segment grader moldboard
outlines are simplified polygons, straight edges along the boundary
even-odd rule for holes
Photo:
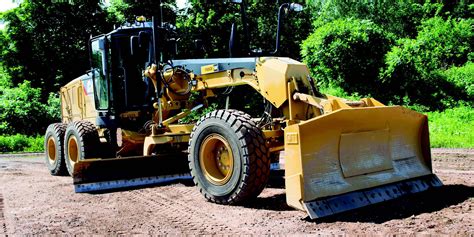
[[[258,196],[269,180],[270,169],[284,163],[284,173],[287,205],[308,212],[311,218],[327,216],[442,185],[438,178],[432,173],[427,116],[399,106],[386,106],[372,98],[352,101],[320,93],[315,86],[306,65],[289,58],[273,56],[278,51],[280,16],[275,51],[263,56],[247,52],[248,57],[206,59],[170,60],[177,45],[161,22],[161,16],[155,17],[152,22],[139,22],[135,25],[123,26],[107,34],[90,38],[90,71],[60,88],[62,123],[50,124],[45,135],[45,153],[47,166],[52,175],[71,174],[77,192],[89,192],[159,183],[180,179],[192,179],[207,200],[222,204],[239,204]],[[261,118],[253,118],[244,112],[226,108],[213,111],[204,115],[194,124],[180,123],[180,120],[195,110],[208,106],[208,99],[214,97],[219,89],[247,85],[263,97],[266,105]],[[296,4],[282,4],[279,14],[301,8]],[[232,27],[230,51],[235,52],[236,26]]]

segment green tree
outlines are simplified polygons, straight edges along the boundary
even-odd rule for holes
[[[32,88],[30,81],[24,81],[16,87],[11,88],[3,87],[0,93],[0,134],[14,134],[18,133],[30,135],[36,134],[37,132],[44,131],[49,123],[54,120],[58,121],[57,114],[58,108],[54,108],[48,109],[50,106],[41,102],[41,89],[37,88]],[[54,103],[54,99],[50,99],[50,103]]]
[[[246,49],[246,42],[250,43],[249,48],[258,51],[267,52],[262,55],[268,56],[274,49],[277,24],[277,16],[279,4],[278,1],[270,0],[256,0],[246,1],[246,9],[248,32],[249,37],[247,39],[244,29],[239,5],[223,1],[219,1],[213,2],[201,0],[190,0],[191,8],[187,9],[179,14],[177,22],[177,26],[182,36],[180,42],[182,46],[181,58],[190,57],[194,58],[205,57],[229,57],[229,51],[228,45],[232,23],[235,23],[238,28],[242,48]],[[299,59],[299,45],[303,39],[305,39],[310,32],[311,27],[310,16],[310,9],[307,9],[300,13],[291,12],[287,14],[281,33],[282,37],[279,55]],[[203,44],[202,51],[196,50],[195,39],[201,39]],[[239,56],[248,56],[250,52],[245,52]]]
[[[163,21],[168,23],[175,24],[176,20],[176,0],[162,0],[162,10],[160,10],[160,6],[158,2],[159,1],[147,0],[138,1],[134,0],[110,0],[110,6],[107,7],[108,17],[109,22],[119,25],[123,24],[127,22],[134,23],[137,16],[144,16],[151,21],[151,16],[156,16],[163,13]]]
[[[98,0],[66,1],[34,0],[25,0],[18,7],[3,14],[2,18],[7,24],[3,43],[1,59],[14,84],[17,85],[27,80],[31,82],[31,86],[37,88],[43,88],[40,100],[46,102],[49,92],[58,90],[60,86],[81,75],[89,68],[87,44],[90,35],[96,35],[108,28],[105,20],[106,14],[100,5]]]
[[[220,1],[213,2],[202,0],[189,0],[191,7],[182,12],[178,15],[177,26],[180,36],[180,53],[179,57],[183,58],[218,57],[228,57],[228,44],[232,22],[238,22],[240,18],[239,11],[238,5],[227,3]]]
[[[457,1],[444,0],[444,1],[399,1],[346,1],[338,0],[334,1],[312,0],[311,5],[315,8],[311,11],[313,14],[313,24],[315,28],[338,19],[351,18],[370,20],[387,31],[393,33],[399,37],[410,38],[415,38],[417,35],[417,29],[421,24],[422,21],[435,16],[458,18],[472,18],[474,5],[465,0]]]

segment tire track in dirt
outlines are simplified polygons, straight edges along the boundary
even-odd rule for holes
[[[4,208],[3,196],[0,192],[0,235],[7,235],[6,222],[5,223]]]
[[[172,196],[182,197],[193,198],[203,198],[202,194],[199,192],[195,186],[189,187],[183,187],[169,186],[165,186],[160,188],[160,192],[163,193],[170,194],[166,199],[174,198]],[[177,199],[172,199],[175,201],[180,201]]]
[[[463,170],[447,169],[435,169],[436,173],[442,173],[451,174],[468,175],[474,175],[474,171],[472,170],[466,170],[468,171]]]
[[[155,217],[153,221],[159,222],[165,220],[169,220],[171,226],[180,226],[179,231],[182,234],[199,233],[203,234],[224,233],[229,234],[234,232],[231,228],[217,218],[202,210],[198,207],[190,205],[186,205],[186,203],[178,200],[177,198],[167,196],[167,195],[160,192],[151,192],[148,190],[135,190],[129,193],[134,197],[130,200],[140,200],[146,202],[146,204],[153,208],[154,212],[161,214]],[[182,190],[182,193],[190,193],[190,192]]]

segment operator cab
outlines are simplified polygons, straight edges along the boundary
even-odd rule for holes
[[[113,128],[119,126],[123,127],[127,126],[126,120],[122,121],[118,124],[117,120],[119,116],[123,118],[125,113],[132,116],[131,120],[146,120],[153,111],[153,105],[157,96],[153,84],[149,78],[143,76],[143,71],[155,61],[154,56],[153,28],[151,22],[138,22],[134,25],[128,26],[123,26],[107,34],[101,35],[91,38],[90,43],[90,56],[91,68],[94,90],[94,96],[96,108],[99,114],[97,121],[97,126],[102,127]],[[165,56],[163,52],[164,45],[168,46],[169,40],[165,39],[167,29],[159,27],[158,30],[157,45],[157,53],[161,62]],[[136,122],[130,123],[130,126],[136,126]]]
[[[90,40],[91,58],[91,67],[93,76],[96,108],[99,112],[106,112],[111,113],[125,111],[140,110],[149,105],[149,101],[153,92],[152,87],[148,86],[147,81],[143,79],[142,70],[152,62],[152,44],[150,40],[152,32],[151,27],[141,27],[139,28],[122,28],[114,30],[108,34],[95,37]],[[115,95],[124,95],[122,96],[113,96]]]

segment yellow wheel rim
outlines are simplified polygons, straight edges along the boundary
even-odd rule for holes
[[[54,164],[54,163],[56,159],[56,145],[55,141],[53,137],[49,137],[47,141],[47,149],[48,160],[50,164]]]
[[[207,180],[212,183],[216,185],[223,185],[227,183],[230,179],[232,175],[234,167],[233,155],[232,150],[229,144],[223,136],[216,134],[211,134],[204,139],[200,148],[199,154],[199,158],[200,166]]]
[[[68,159],[70,160],[72,167],[79,159],[79,149],[77,141],[75,137],[74,136],[70,136],[68,140]]]

